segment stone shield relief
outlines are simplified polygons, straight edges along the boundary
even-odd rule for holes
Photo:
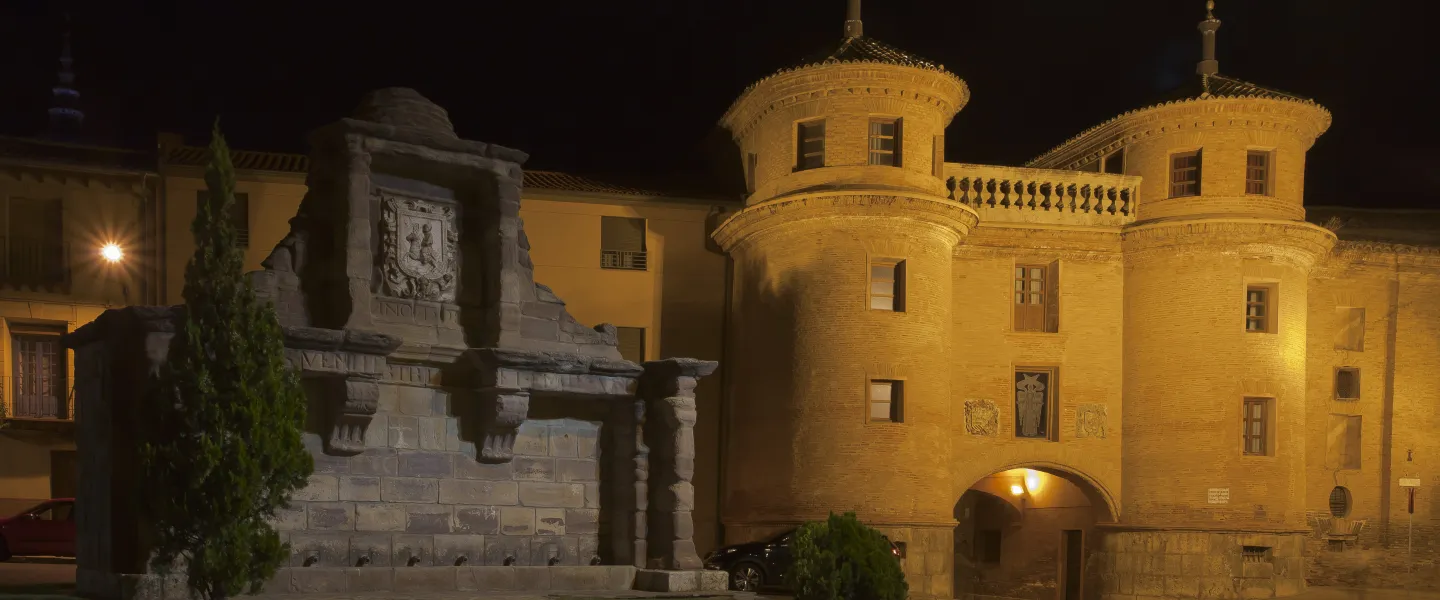
[[[1106,438],[1107,416],[1106,404],[1082,404],[1077,407],[1076,414],[1077,427],[1076,438]]]
[[[998,429],[998,409],[993,401],[980,399],[965,400],[965,423],[967,432],[972,435],[988,436],[995,435]]]
[[[457,264],[458,235],[454,207],[447,204],[402,196],[388,191],[379,191],[382,208],[381,224],[382,282],[384,294],[400,298],[444,302],[454,302],[458,275]]]

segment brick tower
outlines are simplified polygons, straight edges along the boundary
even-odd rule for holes
[[[1143,177],[1139,217],[1124,233],[1123,501],[1120,526],[1112,529],[1104,546],[1110,554],[1144,548],[1144,553],[1177,559],[1176,572],[1139,567],[1134,561],[1111,560],[1106,567],[1120,584],[1109,591],[1146,597],[1260,597],[1293,595],[1304,588],[1303,538],[1310,533],[1305,521],[1305,429],[1307,291],[1311,267],[1328,253],[1336,238],[1330,231],[1304,221],[1303,192],[1305,154],[1330,123],[1330,114],[1313,101],[1221,75],[1213,51],[1220,22],[1210,13],[1200,24],[1204,52],[1194,79],[1167,102],[1127,113],[1082,135],[1093,140],[1037,160],[1040,166],[1064,167],[1121,153],[1125,174]]]
[[[734,259],[729,360],[735,374],[729,391],[722,518],[728,541],[762,539],[807,520],[823,519],[831,512],[855,511],[860,519],[908,546],[907,576],[915,594],[950,597],[954,498],[949,468],[952,251],[978,219],[972,209],[947,198],[943,181],[943,131],[970,96],[965,82],[942,68],[863,35],[858,0],[851,0],[843,40],[824,54],[769,76],[747,89],[721,119],[741,148],[749,194],[746,207],[717,228],[714,238]]]

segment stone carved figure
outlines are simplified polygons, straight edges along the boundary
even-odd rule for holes
[[[383,292],[393,297],[444,302],[454,301],[457,275],[457,234],[454,207],[441,203],[403,196],[387,191],[380,191],[382,206],[381,232],[382,274]]]
[[[1094,438],[1106,438],[1107,412],[1105,404],[1084,404],[1077,407],[1077,413],[1076,417],[1077,423],[1076,438],[1082,438],[1092,437]]]
[[[308,239],[308,233],[304,227],[301,217],[291,218],[291,229],[262,263],[262,267],[276,271],[300,274],[305,264],[305,252]]]
[[[1042,373],[1020,373],[1021,379],[1016,384],[1015,398],[1018,435],[1022,437],[1044,437],[1047,433],[1044,429],[1044,423],[1046,403],[1046,383],[1040,379]]]
[[[965,423],[967,432],[972,435],[979,435],[984,436],[995,435],[998,429],[998,409],[992,401],[980,399],[965,400]]]

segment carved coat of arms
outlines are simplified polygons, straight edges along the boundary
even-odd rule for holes
[[[400,298],[447,302],[454,301],[458,274],[457,265],[458,233],[456,229],[454,207],[445,204],[381,193],[382,204],[381,237],[383,293]]]
[[[992,401],[980,399],[971,399],[964,402],[966,431],[972,435],[988,436],[996,433],[998,426],[998,409]]]

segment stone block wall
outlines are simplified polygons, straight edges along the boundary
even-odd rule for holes
[[[354,457],[325,455],[318,436],[306,435],[317,466],[308,486],[297,493],[291,507],[275,523],[292,546],[291,567],[522,566],[585,565],[599,554],[600,491],[599,470],[600,422],[568,418],[526,421],[518,431],[513,462],[489,465],[476,460],[475,443],[461,438],[461,419],[453,414],[451,393],[435,388],[382,384],[379,409],[366,435],[368,449]]]
[[[1092,574],[1097,572],[1104,600],[1127,600],[1149,597],[1182,598],[1250,599],[1295,595],[1305,589],[1304,533],[1255,533],[1187,531],[1183,530],[1127,531],[1103,531],[1100,549],[1091,554]]]

